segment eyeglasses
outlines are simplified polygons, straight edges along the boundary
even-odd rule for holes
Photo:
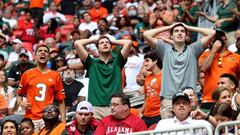
[[[58,112],[58,109],[56,108],[45,108],[44,111],[44,113],[51,111],[52,112]]]

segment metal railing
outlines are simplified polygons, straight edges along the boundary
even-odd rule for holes
[[[223,122],[218,125],[215,130],[214,135],[221,135],[221,132],[224,131],[225,135],[228,135],[229,134],[229,130],[233,130],[231,131],[235,132],[230,134],[238,135],[238,125],[240,125],[240,121],[230,121],[226,122]]]
[[[173,127],[170,129],[164,129],[159,131],[157,130],[145,131],[141,132],[127,133],[128,134],[122,133],[124,134],[120,133],[116,134],[119,135],[181,135],[179,134],[183,135],[187,135],[186,134],[190,135],[194,135],[198,134],[196,133],[197,131],[199,135],[201,134],[202,135],[203,131],[207,133],[204,133],[208,135],[213,135],[213,131],[211,127],[206,125],[184,125],[182,126],[177,127]]]

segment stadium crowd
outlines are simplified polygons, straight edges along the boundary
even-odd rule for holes
[[[0,115],[1,135],[62,135],[66,134],[73,135],[115,135],[119,133],[127,133],[151,130],[164,130],[175,126],[188,125],[206,125],[213,129],[223,122],[227,121],[240,120],[240,28],[240,0],[1,0],[0,5]],[[142,106],[132,106],[130,100],[144,94],[144,102]],[[195,134],[208,134],[204,131],[196,131]],[[74,117],[69,117],[68,113],[74,113]],[[227,131],[232,133],[234,129]]]

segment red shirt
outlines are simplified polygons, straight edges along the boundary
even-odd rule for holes
[[[21,20],[23,21],[19,21],[18,24],[19,29],[23,31],[21,38],[21,40],[25,42],[29,42],[34,44],[38,42],[37,41],[35,37],[35,30],[33,28],[33,23],[32,21],[28,22],[25,20]]]
[[[147,127],[144,121],[140,118],[132,114],[129,114],[129,116],[127,118],[120,120],[115,119],[110,115],[106,117],[102,118],[102,119],[99,124],[96,130],[94,135],[116,135],[118,133],[130,133],[135,132],[146,131],[147,129]]]

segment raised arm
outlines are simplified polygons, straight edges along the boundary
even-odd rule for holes
[[[187,30],[194,32],[197,32],[202,34],[203,36],[201,39],[201,43],[204,49],[207,48],[207,47],[211,41],[212,39],[215,35],[216,31],[212,29],[206,28],[197,27],[189,26],[184,24],[184,26],[185,26]]]
[[[97,42],[96,41],[96,39],[90,39],[92,38],[88,39],[84,39],[78,40],[74,42],[74,47],[76,48],[77,52],[78,55],[83,62],[85,62],[88,56],[88,52],[85,50],[84,46],[89,44]]]
[[[154,29],[148,30],[143,33],[144,38],[147,40],[148,44],[151,48],[155,49],[157,44],[158,40],[159,39],[155,38],[156,35],[160,33],[171,29],[174,25],[169,25],[171,26],[167,26]]]
[[[216,15],[217,16],[210,16],[203,12],[194,12],[197,14],[204,17],[205,18],[211,22],[215,23],[218,19],[220,17]]]
[[[130,51],[131,50],[132,42],[131,40],[114,40],[112,41],[111,41],[113,45],[116,45],[123,46],[122,50],[121,48],[121,53],[124,59],[126,59],[127,58]]]
[[[210,51],[208,56],[199,63],[199,67],[201,71],[206,72],[211,66],[213,62],[215,56],[217,52],[221,47],[221,43],[220,41],[216,41],[213,45],[211,50]]]

